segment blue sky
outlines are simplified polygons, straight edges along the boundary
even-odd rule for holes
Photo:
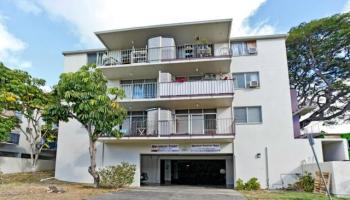
[[[156,0],[142,1],[131,0],[127,1],[114,1],[102,0],[98,1],[86,0],[78,1],[62,0],[58,1],[40,0],[1,0],[0,5],[0,61],[13,68],[20,68],[29,72],[36,77],[44,78],[49,86],[56,84],[59,76],[63,71],[63,60],[62,51],[89,48],[102,47],[93,34],[94,31],[156,24],[224,18],[233,18],[232,36],[256,34],[286,33],[292,27],[300,23],[350,10],[350,0],[252,0],[248,1],[226,0],[216,0],[214,5],[203,2],[198,6],[198,1],[177,0],[175,5],[169,6]],[[191,11],[189,15],[184,15],[185,11],[178,11],[183,8],[185,4]],[[161,6],[154,8],[156,4]]]

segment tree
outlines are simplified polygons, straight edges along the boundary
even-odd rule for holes
[[[311,21],[308,23],[303,23],[298,26],[291,29],[287,39],[287,50],[290,81],[291,87],[296,89],[298,93],[298,106],[301,108],[306,106],[314,109],[300,121],[301,129],[314,121],[324,121],[332,123],[342,120],[349,120],[350,102],[350,13],[346,13]]]
[[[9,133],[14,129],[19,122],[19,120],[13,115],[9,112],[5,110],[5,108],[7,104],[7,102],[12,102],[16,100],[14,95],[8,91],[16,87],[16,83],[10,82],[14,79],[15,75],[12,71],[7,68],[1,63],[0,64],[0,75],[1,73],[0,82],[0,142],[4,142],[8,141],[9,137]]]
[[[74,119],[81,123],[87,132],[89,139],[89,144],[90,164],[88,171],[91,175],[93,177],[95,186],[98,187],[100,179],[96,169],[96,142],[100,136],[107,134],[120,138],[123,134],[117,128],[123,121],[126,115],[126,112],[124,108],[118,104],[117,100],[125,95],[123,89],[113,88],[107,88],[107,81],[100,70],[94,65],[86,65],[81,67],[79,71],[75,72],[61,74],[58,84],[54,87],[53,94],[55,98],[55,102],[49,109],[46,115],[55,118],[55,121],[67,121],[70,119]]]
[[[34,78],[26,72],[19,70],[12,70],[6,67],[0,62],[1,85],[0,88],[0,110],[2,114],[0,118],[0,134],[7,138],[9,132],[15,128],[17,128],[22,132],[30,146],[31,151],[30,156],[33,171],[35,170],[39,156],[45,145],[45,139],[52,130],[52,124],[48,117],[45,123],[42,119],[42,114],[52,99],[50,94],[43,91],[41,87],[45,85],[45,80]],[[24,122],[14,116],[14,112],[18,112],[23,116]]]

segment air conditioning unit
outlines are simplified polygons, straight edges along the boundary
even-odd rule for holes
[[[257,49],[254,47],[250,47],[248,50],[249,54],[256,54],[257,53]]]
[[[257,81],[250,81],[249,84],[249,88],[255,88],[259,87],[259,82]]]

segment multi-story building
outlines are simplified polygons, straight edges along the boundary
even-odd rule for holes
[[[258,178],[263,187],[283,187],[286,181],[281,177],[287,175],[296,176],[302,163],[313,163],[314,159],[307,140],[294,138],[298,128],[293,126],[293,114],[289,82],[285,41],[286,35],[253,36],[236,38],[230,38],[231,19],[189,23],[185,23],[96,32],[95,33],[106,49],[99,49],[63,52],[64,58],[64,72],[73,72],[88,63],[95,63],[108,79],[110,87],[122,87],[125,91],[127,97],[119,101],[128,111],[128,116],[120,128],[125,135],[119,139],[107,136],[99,139],[97,154],[98,167],[115,165],[124,161],[137,165],[133,186],[140,186],[141,182],[147,184],[182,184],[225,185],[231,188],[239,177],[244,180],[254,177]],[[55,177],[62,180],[77,182],[93,182],[87,170],[89,164],[88,137],[82,125],[73,120],[66,123],[60,123]],[[340,139],[333,139],[331,144],[336,144],[332,150],[338,152],[337,158],[327,154],[328,159],[348,160],[346,149],[347,143]],[[324,147],[331,141],[317,140],[315,146],[316,151],[321,161],[325,160]]]
[[[25,134],[18,128],[14,128],[11,132],[7,141],[0,142],[0,172],[5,173],[9,173],[28,172],[33,170],[30,158],[31,149],[30,144],[27,140]],[[44,148],[39,156],[38,162],[35,170],[53,170],[55,166],[56,142],[52,142],[47,145],[49,146]],[[2,114],[5,116],[15,116],[22,122],[20,125],[22,130],[25,130],[27,127],[27,121],[23,115],[20,112],[6,111]]]

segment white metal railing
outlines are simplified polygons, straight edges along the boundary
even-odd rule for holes
[[[156,98],[157,96],[157,83],[155,82],[152,82],[148,83],[139,83],[125,84],[121,84],[121,88],[124,89],[126,97],[126,99],[137,99],[152,98]]]
[[[233,89],[233,82],[232,78],[227,80],[207,80],[197,81],[175,82],[165,82],[159,83],[159,96],[162,97],[189,96],[208,95],[214,95],[233,94],[234,90]]]
[[[97,52],[97,58],[96,62],[97,66],[102,66],[119,65],[139,63],[149,63],[167,61],[182,59],[193,59],[213,57],[224,57],[231,56],[231,51],[228,43],[221,44],[189,44],[177,46],[171,46],[152,48],[135,48],[124,50],[118,50]]]
[[[124,136],[128,137],[143,136],[170,136],[193,135],[233,135],[235,131],[234,121],[231,119],[190,119],[182,120],[184,119],[164,120],[155,121],[144,119],[146,120],[125,120],[120,129]],[[108,136],[108,134],[104,136]]]
[[[206,80],[196,81],[174,82],[162,82],[158,83],[154,82],[145,83],[141,83],[121,84],[121,88],[124,89],[126,95],[125,99],[140,99],[170,97],[180,97],[193,96],[216,95],[228,95],[234,93],[233,84],[233,79],[228,79],[226,80]]]

